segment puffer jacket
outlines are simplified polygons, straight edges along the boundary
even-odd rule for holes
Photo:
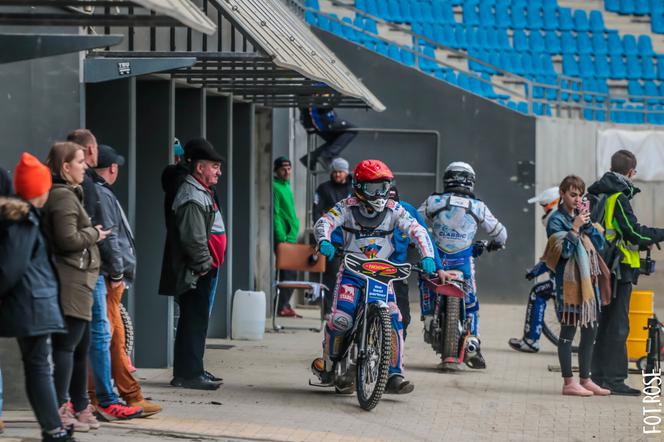
[[[38,211],[27,203],[19,199],[0,197],[0,337],[18,337],[37,336],[66,331],[59,303],[59,291],[57,274],[49,253],[46,240],[40,229],[40,220]]]
[[[100,254],[96,243],[99,236],[82,204],[83,195],[82,188],[55,182],[43,211],[44,230],[48,238],[61,284],[61,305],[65,316],[91,321],[92,295],[100,270]]]

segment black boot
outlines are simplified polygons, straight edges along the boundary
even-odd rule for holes
[[[392,375],[388,380],[385,391],[386,394],[406,394],[411,393],[414,389],[414,385],[409,381],[405,380],[403,376],[399,375]]]
[[[74,442],[77,440],[73,436],[74,430],[73,425],[66,428],[67,429],[62,429],[58,432],[54,434],[50,434],[42,430],[42,442],[49,442],[53,441],[64,442]]]

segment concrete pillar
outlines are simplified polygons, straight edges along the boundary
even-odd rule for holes
[[[219,152],[227,159],[222,166],[222,174],[217,189],[221,199],[222,210],[227,231],[227,243],[226,258],[222,267],[213,309],[208,331],[208,337],[215,338],[230,338],[230,323],[232,292],[232,275],[233,249],[234,239],[232,234],[233,224],[231,205],[232,201],[233,177],[232,161],[233,121],[233,101],[231,96],[207,96],[206,101],[206,116],[207,138],[215,148]]]
[[[165,236],[165,228],[161,174],[170,161],[174,131],[174,122],[175,86],[173,81],[138,81],[136,89],[136,139],[137,143],[136,162],[139,166],[136,176],[136,209],[135,232],[137,252],[139,262],[135,287],[135,325],[136,339],[135,350],[137,366],[148,368],[166,367],[172,363],[173,339],[174,332],[173,317],[173,299],[159,295],[158,290]]]

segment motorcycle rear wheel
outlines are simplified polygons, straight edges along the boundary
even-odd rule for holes
[[[461,308],[461,299],[449,297],[446,301],[444,319],[444,332],[441,356],[441,360],[445,365],[445,359],[449,357],[458,358],[461,335],[459,328]]]
[[[369,411],[376,407],[384,392],[387,383],[392,345],[392,334],[390,317],[387,309],[371,306],[367,316],[367,330],[365,346],[365,355],[358,360],[357,371],[356,389],[359,405],[365,410]]]

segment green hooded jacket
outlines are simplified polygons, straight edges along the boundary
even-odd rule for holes
[[[275,177],[273,182],[274,198],[274,239],[275,243],[287,242],[296,244],[299,230],[299,221],[296,214],[293,195],[289,181]]]

